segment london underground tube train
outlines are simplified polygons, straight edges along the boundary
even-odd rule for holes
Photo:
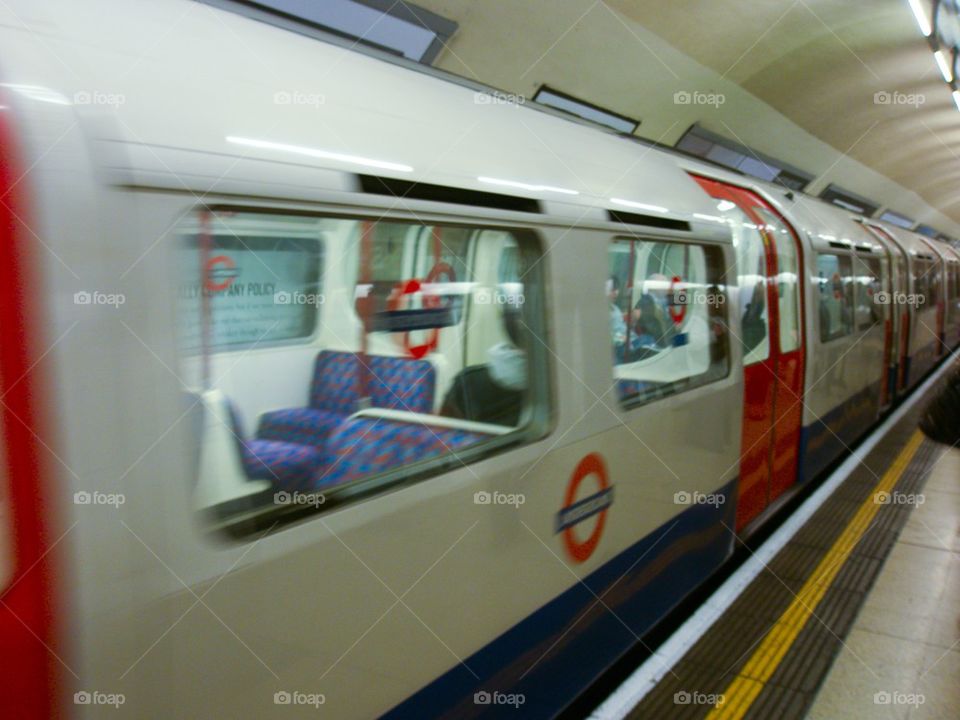
[[[2,493],[0,497],[0,711],[4,717],[286,717],[320,709],[330,717],[554,716],[728,559],[735,547],[798,490],[814,482],[960,339],[958,258],[950,248],[811,199],[538,110],[495,102],[478,90],[198,2],[9,1],[0,5],[0,172]]]

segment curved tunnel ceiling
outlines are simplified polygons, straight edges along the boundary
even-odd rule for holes
[[[668,3],[606,0],[608,5],[657,34],[679,50],[736,83],[824,142],[915,192],[946,215],[960,221],[960,113],[905,0],[872,0],[868,3],[831,0],[725,0],[711,3],[700,0],[672,0]],[[901,101],[917,96],[913,103],[875,103],[876,93],[899,93]]]

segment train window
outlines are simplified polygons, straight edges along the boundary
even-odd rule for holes
[[[618,239],[611,244],[608,255],[609,267],[606,289],[613,359],[615,389],[622,405],[632,407],[727,376],[728,358],[725,320],[726,290],[722,283],[723,257],[719,248],[688,244]]]
[[[851,260],[849,256],[840,256],[833,254],[818,254],[817,259],[818,271],[820,338],[823,343],[852,333],[853,324],[851,294]]]
[[[928,301],[932,307],[937,306],[941,299],[942,289],[942,262],[938,259],[929,263],[930,267],[929,272],[929,296]]]
[[[950,263],[947,267],[947,277],[949,284],[949,296],[947,300],[947,316],[951,324],[956,323],[956,319],[960,314],[960,263]]]
[[[479,227],[444,226],[385,219],[364,220],[245,212],[204,211],[182,228],[181,342],[197,445],[196,502],[226,526],[253,529],[449,469],[455,469],[508,446],[542,436],[549,416],[539,243],[531,233]]]
[[[722,211],[731,229],[736,256],[736,273],[738,282],[736,307],[740,318],[740,335],[738,339],[742,347],[744,365],[750,365],[768,359],[770,330],[767,303],[767,281],[766,252],[763,234],[760,229],[738,206],[725,207]]]
[[[879,258],[855,256],[853,260],[855,273],[855,312],[856,326],[858,330],[867,330],[883,320],[882,306],[877,303],[876,299],[881,290],[881,271]]]
[[[767,229],[774,239],[778,266],[776,280],[778,303],[780,352],[785,353],[797,350],[801,344],[800,295],[797,245],[793,234],[779,218],[765,208],[755,207],[752,209],[763,218],[767,225]]]
[[[923,259],[915,259],[914,266],[914,294],[918,297],[921,308],[931,307],[933,303],[931,295],[931,276],[933,265],[931,262]]]

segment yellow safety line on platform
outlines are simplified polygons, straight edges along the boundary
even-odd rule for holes
[[[810,576],[792,602],[769,631],[737,676],[722,694],[722,703],[713,709],[707,717],[711,720],[738,720],[746,714],[794,642],[853,550],[882,506],[875,499],[876,494],[892,491],[923,441],[923,435],[916,430],[911,438]]]

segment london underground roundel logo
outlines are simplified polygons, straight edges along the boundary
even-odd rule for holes
[[[604,529],[607,512],[613,501],[613,489],[610,485],[606,467],[602,457],[597,453],[590,453],[582,458],[574,470],[567,487],[563,505],[556,518],[556,532],[562,534],[563,543],[568,556],[577,563],[582,563],[592,555],[599,543]],[[592,523],[593,527],[588,536],[582,540],[583,530],[577,526]]]
[[[239,274],[233,259],[226,255],[218,255],[208,259],[206,263],[204,283],[205,289],[211,292],[220,292],[229,288]]]

